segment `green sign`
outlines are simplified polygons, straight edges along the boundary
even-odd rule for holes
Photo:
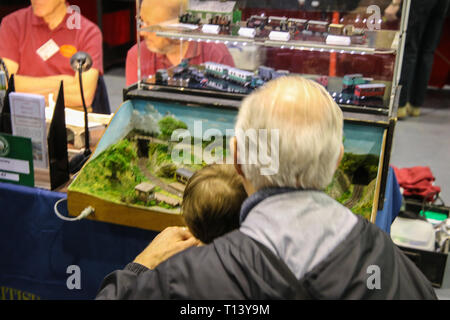
[[[27,138],[0,133],[0,182],[6,182],[28,186],[34,187],[34,176],[33,159],[31,138]]]

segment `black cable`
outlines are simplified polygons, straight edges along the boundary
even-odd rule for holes
[[[5,63],[4,63],[3,59],[0,58],[0,63],[5,73],[6,78],[6,82],[8,85],[9,81],[9,73]]]
[[[85,130],[85,150],[84,154],[87,155],[91,155],[90,146],[89,132],[88,125],[88,116],[87,107],[85,102],[84,93],[82,82],[82,65],[80,62],[78,65],[79,81],[81,94],[82,102],[84,110]]]

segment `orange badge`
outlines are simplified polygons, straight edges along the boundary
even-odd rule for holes
[[[77,51],[76,47],[72,45],[62,45],[60,48],[60,52],[63,56],[67,58],[71,58],[73,54],[75,54]]]

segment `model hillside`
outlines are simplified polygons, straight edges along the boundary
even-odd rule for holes
[[[187,125],[172,115],[167,115],[156,122],[159,130],[146,130],[142,127],[133,129],[122,139],[109,147],[87,163],[71,186],[71,190],[89,194],[112,202],[130,205],[149,207],[160,207],[168,209],[179,209],[186,183],[193,173],[207,164],[202,159],[202,155],[194,152],[193,138],[187,146],[191,149],[190,161],[178,162],[172,160],[172,155],[177,154],[183,160],[183,149],[178,150],[180,143],[176,141],[170,141],[173,131],[179,129],[187,129]],[[218,152],[223,152],[223,156],[227,156],[225,144],[222,148],[217,148]],[[202,153],[207,144],[201,143],[201,153]],[[152,118],[146,119],[140,121],[153,122]]]
[[[379,159],[377,155],[365,154],[361,155],[350,153],[344,153],[342,161],[333,178],[332,183],[326,188],[326,193],[350,209],[355,213],[369,219],[371,215],[374,198]]]

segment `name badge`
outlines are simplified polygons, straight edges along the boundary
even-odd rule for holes
[[[59,47],[55,42],[53,39],[51,39],[48,41],[43,45],[39,48],[37,49],[36,53],[45,61],[46,61],[59,51]]]

